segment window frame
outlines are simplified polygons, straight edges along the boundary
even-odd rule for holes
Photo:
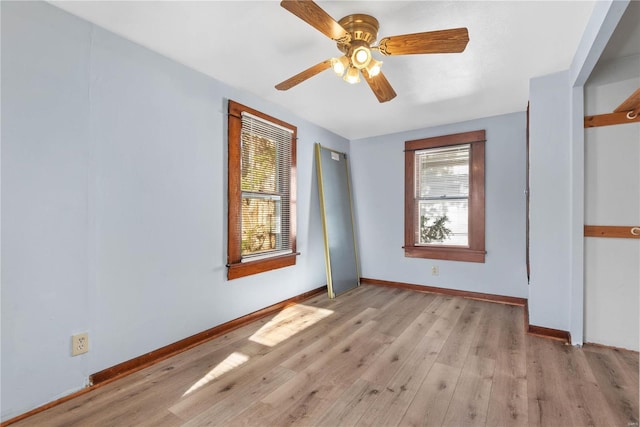
[[[295,265],[297,256],[296,245],[296,155],[297,127],[229,99],[228,106],[228,175],[227,258],[227,279],[229,280]],[[289,195],[289,234],[291,253],[280,255],[261,257],[257,259],[242,259],[241,237],[242,201],[241,176],[241,146],[242,112],[248,113],[267,121],[291,130],[291,155]]]
[[[478,130],[469,132],[405,141],[405,220],[404,247],[405,257],[422,258],[485,263],[485,243],[485,130]],[[415,216],[417,199],[415,197],[415,152],[419,150],[447,147],[470,144],[469,179],[469,197],[468,246],[426,245],[417,245],[415,239]]]

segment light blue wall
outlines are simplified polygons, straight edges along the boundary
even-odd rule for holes
[[[9,418],[82,388],[92,373],[322,285],[326,283],[313,154],[313,142],[348,152],[348,141],[275,106],[202,75],[42,2],[2,2],[2,357],[2,420]],[[226,101],[230,98],[298,126],[297,213],[298,249],[301,253],[296,266],[229,282],[226,277]],[[90,336],[90,353],[76,357],[70,357],[70,335],[86,331]]]
[[[627,0],[597,1],[569,70],[551,75],[534,78],[530,82],[530,146],[531,170],[530,174],[531,192],[531,283],[529,297],[529,312],[531,324],[568,331],[572,334],[572,344],[582,344],[584,332],[584,239],[583,235],[584,219],[584,83],[591,73],[629,3]]]
[[[585,341],[619,347],[636,351],[640,350],[640,290],[638,285],[640,281],[640,239],[629,239],[585,238],[585,304],[584,317]],[[638,224],[640,219],[640,122],[585,129],[585,223],[591,225],[615,225]],[[599,63],[585,86],[585,108],[587,116],[610,112],[640,86],[640,55],[631,55],[618,59]]]
[[[570,156],[570,105],[571,97],[568,71],[530,80],[530,95],[530,235],[531,278],[529,294],[529,312],[531,324],[562,330],[569,330],[570,320],[570,268],[571,264],[570,251],[570,185],[571,179]]]
[[[416,284],[519,297],[527,297],[527,284],[525,258],[525,196],[526,114],[521,112],[460,123],[352,141],[351,148],[354,194],[359,247],[363,277]],[[404,141],[476,130],[486,129],[485,185],[486,189],[486,260],[485,264],[411,258],[404,257]],[[436,264],[439,268],[439,276],[433,276],[430,269]]]
[[[89,78],[86,60],[90,49],[88,24],[77,21],[72,25],[59,13],[51,13],[52,7],[35,4],[17,4],[2,2],[2,190],[2,274],[1,278],[2,354],[1,366],[2,396],[2,419],[79,388],[84,384],[88,366],[86,357],[70,358],[70,336],[88,327],[88,216],[87,209],[89,161],[89,96],[87,92]]]
[[[609,0],[597,2],[579,44],[570,67],[571,101],[570,119],[571,127],[571,151],[570,155],[571,183],[571,201],[570,210],[571,232],[571,259],[570,282],[571,292],[569,308],[571,318],[569,328],[572,338],[572,344],[582,345],[584,336],[585,288],[584,270],[585,262],[584,237],[585,174],[584,89],[584,85],[597,63],[629,4],[629,0]]]
[[[362,273],[366,277],[528,298],[532,324],[566,330],[582,341],[582,191],[581,88],[628,1],[598,1],[570,71],[531,80],[532,285],[527,288],[524,263],[524,113],[519,113],[349,142],[278,107],[227,86],[111,34],[42,2],[2,2],[2,20],[1,293],[2,315],[1,366],[3,420],[81,388],[92,373],[325,283],[313,150],[313,142],[350,153]],[[225,107],[228,97],[298,126],[298,266],[229,282],[225,281],[226,235],[226,130]],[[481,264],[403,258],[403,144],[405,140],[478,129],[487,129],[487,263]],[[90,353],[70,358],[70,335],[84,330],[90,333]],[[440,266],[440,276],[430,275],[433,264]]]

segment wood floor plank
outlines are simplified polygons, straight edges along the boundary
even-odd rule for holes
[[[639,390],[640,387],[638,382],[639,358],[639,353],[637,352],[615,348],[610,348],[597,345],[585,344],[583,348],[585,352],[601,354],[606,355],[613,360],[619,371],[626,373],[623,377],[626,382],[632,390]]]
[[[272,425],[268,420],[274,417],[275,412],[279,410],[284,412],[288,412],[287,407],[277,408],[270,404],[265,403],[261,401],[256,401],[238,416],[228,421],[225,425],[237,427],[262,427]]]
[[[249,358],[260,351],[260,345],[248,341],[235,344],[240,348],[241,352],[236,351],[232,348],[224,347],[217,350],[207,357],[203,355],[178,369],[171,370],[160,380],[150,377],[145,378],[145,385],[139,388],[134,395],[135,399],[125,396],[125,398],[107,402],[106,406],[92,416],[91,421],[97,425],[113,426],[130,425],[136,425],[157,415],[158,408],[169,409],[175,402],[188,396],[190,390],[199,390],[199,385],[210,378],[211,374],[222,367],[221,376],[228,367],[234,367],[236,363],[229,358],[237,353]],[[163,384],[159,388],[158,384]]]
[[[614,354],[586,351],[584,353],[591,370],[595,376],[597,387],[602,391],[603,397],[613,409],[611,417],[615,417],[617,425],[638,425],[639,418],[638,413],[638,406],[633,403],[638,401],[638,389],[632,375],[622,375],[623,369]]]
[[[335,402],[317,422],[318,426],[334,427],[341,426],[353,426],[363,415],[373,402],[375,398],[381,391],[383,387],[368,382],[362,379],[357,379],[354,383],[336,398]]]
[[[231,346],[245,345],[246,337],[253,333],[268,321],[262,319],[251,324],[235,330],[190,350],[188,356],[183,353],[160,362],[155,365],[119,380],[115,383],[106,385],[85,396],[78,398],[81,402],[84,397],[91,402],[92,410],[97,413],[108,412],[110,406],[114,405],[119,408],[116,413],[123,410],[128,411],[127,406],[120,405],[120,402],[129,402],[133,396],[144,395],[147,388],[152,388],[165,377],[173,385],[182,384],[182,388],[174,389],[174,395],[172,396],[165,392],[167,398],[177,400],[188,387],[202,377],[203,373],[210,369],[213,364],[224,359],[229,354]],[[74,412],[70,410],[61,418],[65,425],[73,425],[68,416]],[[132,393],[127,393],[127,383],[131,383],[138,389]],[[104,394],[110,394],[109,399],[99,399]],[[183,380],[179,382],[172,381],[173,376]],[[255,345],[249,345],[256,349]]]
[[[137,427],[177,427],[182,425],[183,421],[178,417],[169,411],[167,410],[162,410],[148,418],[143,418],[138,422]]]
[[[594,372],[587,359],[585,352],[570,346],[564,346],[568,350],[565,354],[565,365],[574,369],[569,370],[577,384],[571,390],[576,394],[571,399],[582,403],[577,405],[586,421],[595,425],[617,424],[628,425],[630,420],[637,420],[637,412],[633,417],[630,404],[627,408],[630,412],[626,413],[617,410],[623,407],[616,408],[612,407],[603,394],[596,378]]]
[[[526,378],[511,377],[503,371],[499,371],[494,375],[487,417],[486,425],[523,426],[529,425],[528,416],[528,397],[527,382]]]
[[[469,302],[463,310],[462,315],[456,323],[453,330],[438,357],[436,361],[455,367],[462,367],[471,347],[477,329],[482,315],[483,307],[486,308],[486,304],[482,302],[473,300]],[[456,299],[456,306],[462,306]]]
[[[163,387],[157,387],[158,382],[144,378],[144,374],[140,374],[141,379],[136,383],[119,392],[97,395],[96,399],[85,405],[76,414],[71,410],[57,418],[59,425],[70,426],[84,426],[89,425],[108,426],[137,425],[146,420],[153,418],[158,414],[159,408],[167,408],[169,404],[179,397],[193,382],[199,376],[203,369],[201,365],[188,365],[182,372],[177,373],[168,380],[163,382]],[[102,387],[108,387],[113,384],[109,384]],[[44,425],[49,424],[45,419]]]
[[[617,349],[612,349],[604,348],[609,351],[613,354],[620,360],[623,365],[626,365],[626,369],[627,369],[633,372],[638,372],[639,366],[638,362],[639,358],[639,353],[634,351],[623,350]]]
[[[564,397],[561,392],[561,386],[559,376],[552,360],[553,356],[544,348],[552,345],[548,340],[531,335],[527,340],[527,385],[528,407],[528,421],[530,426],[545,426],[554,423],[562,425],[572,425],[570,415],[564,410]]]
[[[407,327],[403,333],[399,335],[370,367],[365,371],[361,377],[363,380],[378,384],[387,384],[390,380],[406,361],[410,356],[412,351],[418,344],[428,329],[437,319],[433,314],[423,312],[415,318],[413,322]]]
[[[143,370],[142,372],[145,378],[152,378],[156,381],[163,376],[192,363],[200,357],[208,357],[215,352],[225,348],[237,347],[245,343],[245,340],[270,321],[274,315],[258,320],[231,331],[215,339],[207,341],[189,350],[188,357],[182,354],[163,360]]]
[[[447,411],[443,425],[455,427],[464,426],[485,426],[495,366],[495,361],[491,359],[469,355],[465,361],[462,371],[458,380]]]
[[[374,303],[373,301],[370,306],[373,308],[379,308],[381,311],[385,311],[389,308],[396,304],[400,301],[409,299],[412,297],[405,294],[402,289],[397,288],[383,287],[379,287],[380,289],[379,294],[382,298],[377,299]],[[364,285],[370,288],[374,288],[376,286],[370,285]]]
[[[523,313],[522,307],[501,305],[496,305],[495,309],[502,312],[501,321],[502,328],[499,332],[498,351],[496,357],[496,364],[487,417],[487,425],[506,426],[528,426],[528,406],[526,353],[524,329],[517,323],[522,319]]]
[[[281,361],[281,365],[286,368],[296,371],[301,371],[315,361],[317,357],[322,356],[327,350],[332,348],[344,338],[361,328],[363,324],[373,320],[379,310],[372,308],[368,308],[350,317],[346,316],[338,322],[333,322],[317,334],[312,342],[295,352],[290,352],[282,357]]]
[[[566,405],[574,417],[574,424],[581,425],[597,425],[618,424],[615,413],[602,395],[592,370],[583,351],[564,344],[556,354],[561,371],[562,385],[565,390],[565,394],[571,403]]]
[[[524,308],[389,287],[362,285],[332,300],[320,295],[238,329],[16,423],[15,426],[191,426],[224,425],[286,426],[395,425],[577,426],[630,426],[638,424],[638,353],[597,346],[573,347],[525,333],[523,325]]]
[[[23,426],[39,426],[48,424],[53,425],[62,425],[66,426],[81,425],[86,422],[87,416],[94,411],[100,411],[102,403],[118,399],[122,395],[127,394],[134,397],[135,390],[141,387],[145,382],[143,375],[137,372],[114,382],[102,386],[93,391],[82,395],[42,412],[41,412],[12,425]]]
[[[441,426],[443,422],[460,374],[461,369],[438,363],[434,363],[428,374],[418,389],[415,397],[411,402],[398,425],[407,426]]]
[[[380,327],[379,331],[384,334],[396,337],[402,334],[406,328],[415,318],[419,314],[427,308],[435,298],[435,295],[427,293],[416,293],[407,298],[399,300],[396,304],[389,306],[374,319],[379,321]]]
[[[275,315],[257,331],[248,338],[251,340],[269,346],[273,346],[283,341],[287,337],[292,336],[314,324],[333,313],[333,311],[322,308],[309,306],[304,304],[296,304],[285,308]]]
[[[443,340],[448,339],[470,300],[463,299],[458,297],[440,296],[443,301],[436,309],[428,311],[437,316],[438,318],[431,328],[427,331],[426,335],[434,339]]]
[[[176,405],[184,405],[193,400],[198,401],[198,397],[212,392],[222,394],[234,384],[232,375],[242,366],[260,354],[263,347],[250,341],[245,340],[237,343],[233,346],[221,348],[209,355],[200,356],[194,360],[170,371],[159,378],[147,377],[148,381],[154,389],[163,390],[162,400],[158,402],[175,414],[179,415],[172,409]],[[201,406],[207,408],[211,403],[207,403]],[[162,388],[154,386],[157,384],[163,384]],[[225,385],[221,386],[223,380]],[[120,411],[119,407],[116,411]]]
[[[300,396],[289,414],[280,416],[275,419],[273,425],[279,426],[297,424],[309,425],[318,421],[344,389],[354,382],[371,363],[379,357],[391,341],[391,337],[377,332],[378,322],[371,321],[368,325],[364,325],[361,331],[338,345],[327,353],[326,358],[319,358],[317,362],[300,372],[300,377],[307,382],[300,392],[289,392],[290,397]],[[274,403],[272,399],[278,399],[275,392],[263,399],[267,403]],[[373,329],[366,329],[370,324]]]
[[[195,411],[199,414],[183,422],[182,426],[189,427],[194,427],[220,425],[226,425],[230,419],[236,416],[256,401],[258,401],[266,395],[295,376],[296,372],[277,366],[268,372],[255,378],[245,386],[235,388],[224,396],[220,396],[220,400],[207,396],[208,406],[204,411]]]
[[[369,321],[361,326],[361,328],[338,343],[290,380],[259,401],[275,410],[266,414],[264,405],[253,405],[234,419],[230,420],[232,424],[237,422],[244,423],[243,419],[260,417],[265,425],[276,425],[309,424],[310,417],[319,417],[323,415],[322,411],[330,406],[335,398],[343,388],[355,380],[358,375],[365,369],[369,360],[373,360],[384,348],[391,341],[389,337],[376,333],[377,322]],[[362,352],[351,351],[360,348]]]
[[[593,374],[585,363],[583,351],[554,341],[541,338],[529,337],[528,342],[528,358],[531,362],[528,374],[528,394],[529,424],[545,426],[555,422],[573,426],[592,425],[608,425],[615,421],[608,415],[609,410],[600,398]]]
[[[198,394],[188,399],[183,399],[171,406],[170,410],[185,420],[196,416],[210,406],[210,396],[225,396],[230,388],[244,388],[256,378],[293,355],[305,355],[310,353],[309,348],[316,349],[321,352],[335,342],[343,338],[342,334],[359,329],[364,322],[376,313],[377,309],[367,309],[350,317],[351,313],[324,318],[323,321],[309,328],[294,335],[288,340],[273,347],[265,346],[261,354],[251,359],[243,365],[242,370],[234,370],[204,386]],[[309,357],[307,361],[303,356],[304,362],[313,363],[313,357]],[[292,370],[298,371],[299,366],[294,365]],[[338,326],[333,322],[339,322]],[[283,365],[286,368],[291,368]]]
[[[503,315],[501,319],[498,345],[499,350],[496,357],[498,371],[520,379],[526,379],[527,371],[527,352],[526,341],[527,337],[526,332],[519,324],[524,315],[524,308],[519,306],[496,305],[494,308],[503,310]]]
[[[396,373],[384,386],[376,397],[371,407],[362,418],[356,424],[362,426],[381,425],[395,425],[401,420],[410,404],[414,399],[424,380],[463,313],[460,307],[461,300],[453,299],[440,306],[435,311],[444,315],[434,322],[398,369]],[[429,309],[422,314],[432,314]]]
[[[503,318],[506,314],[504,304],[495,304],[490,307],[486,306],[486,309],[482,310],[478,326],[473,338],[469,354],[479,357],[497,359],[500,350],[499,345],[500,335],[500,331],[496,331],[495,326],[496,325],[505,323]]]

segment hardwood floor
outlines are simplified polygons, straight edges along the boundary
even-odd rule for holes
[[[591,346],[577,348],[523,333],[523,307],[368,285],[364,285],[332,301],[321,295],[243,327],[204,344],[14,424],[20,426],[178,426],[237,425],[275,426],[300,425],[336,426],[340,425],[555,426],[638,426],[638,353]]]

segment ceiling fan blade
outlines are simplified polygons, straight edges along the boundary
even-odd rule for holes
[[[349,33],[336,21],[319,6],[311,0],[299,0],[295,1],[283,0],[281,6],[321,32],[330,38],[336,41],[349,41],[351,37]]]
[[[365,68],[362,71],[363,76],[379,101],[381,103],[387,102],[396,97],[396,93],[382,72],[373,77],[370,76]]]
[[[469,40],[468,32],[467,28],[452,29],[386,37],[379,41],[379,51],[385,55],[429,54],[430,53],[458,53],[464,51]]]
[[[331,67],[331,60],[329,59],[313,66],[276,85],[275,88],[282,91],[287,90],[297,85],[321,72]]]

